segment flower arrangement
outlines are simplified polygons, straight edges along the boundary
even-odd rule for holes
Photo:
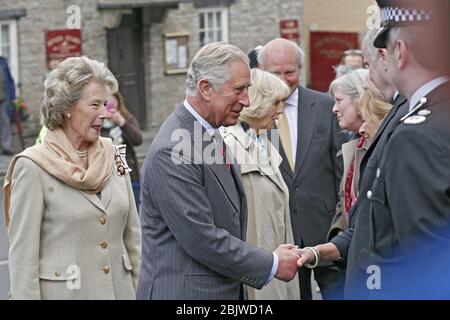
[[[15,122],[18,117],[22,123],[23,122],[27,121],[29,116],[28,113],[28,106],[25,102],[23,96],[19,96],[12,104],[14,114],[12,116],[10,121]]]

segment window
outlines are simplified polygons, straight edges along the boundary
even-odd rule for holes
[[[13,76],[16,86],[19,82],[18,54],[17,43],[17,24],[16,20],[0,20],[0,55],[4,57],[8,60],[12,76]]]
[[[201,47],[211,42],[222,41],[228,42],[228,8],[208,8],[199,10],[199,27],[200,45]]]

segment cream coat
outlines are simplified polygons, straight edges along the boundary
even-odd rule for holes
[[[12,299],[135,299],[135,291],[138,279],[141,255],[141,232],[129,176],[120,176],[114,171],[101,194],[101,199],[96,195],[85,193],[71,187],[50,175],[29,159],[22,157],[17,160],[12,179],[9,236],[9,262],[11,293]]]
[[[279,167],[282,159],[278,152],[267,139],[268,158],[262,154],[256,136],[252,136],[245,132],[239,123],[235,127],[221,128],[221,132],[228,149],[234,156],[241,169],[242,180],[246,194],[248,206],[247,242],[273,252],[279,245],[287,243],[294,244],[290,217],[289,202],[289,191],[283,180]],[[297,275],[291,282],[286,283],[274,278],[266,287],[259,291],[252,288],[248,288],[249,299],[265,300],[288,299],[300,299]]]

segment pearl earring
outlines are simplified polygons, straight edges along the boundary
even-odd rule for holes
[[[67,119],[70,119],[72,115],[69,113],[66,115]]]

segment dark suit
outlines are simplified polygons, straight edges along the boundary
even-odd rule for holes
[[[291,217],[294,239],[298,246],[312,246],[326,242],[326,237],[335,213],[338,196],[339,185],[342,173],[342,159],[336,156],[346,138],[340,131],[336,118],[332,112],[333,100],[326,94],[301,87],[299,87],[298,124],[298,136],[295,166],[295,173],[291,170],[284,150],[280,144],[280,153],[284,159],[280,168],[284,179],[289,189]],[[321,288],[323,294],[327,295],[327,283],[343,281],[343,274],[329,264],[315,269],[316,280]],[[310,269],[302,268],[299,275],[301,284],[301,291],[302,299],[311,298]]]
[[[202,141],[202,136],[194,134],[194,123],[205,135],[205,131],[194,117],[184,106],[180,106],[162,125],[151,146],[143,166],[142,175],[142,199],[141,212],[143,249],[140,279],[137,292],[137,299],[241,299],[242,283],[257,288],[262,288],[267,281],[273,265],[273,256],[271,252],[254,247],[244,242],[247,225],[247,206],[238,166],[232,165],[229,172],[224,164],[207,164],[201,156],[206,148],[219,152],[213,148],[208,148],[214,143],[209,135],[204,136],[207,141]],[[179,165],[173,160],[185,161]],[[199,140],[194,143],[194,136]]]
[[[340,264],[343,269],[346,265],[346,287],[345,291],[347,296],[353,292],[361,292],[362,289],[357,287],[362,283],[361,279],[367,279],[368,255],[368,249],[367,235],[369,231],[369,222],[367,219],[370,203],[366,195],[369,189],[371,188],[377,172],[384,149],[392,134],[399,123],[399,119],[407,113],[408,109],[408,104],[405,98],[398,96],[392,108],[383,121],[363,159],[361,167],[361,176],[359,190],[359,196],[356,203],[351,210],[350,220],[350,227],[342,233],[331,240],[340,250],[341,255],[344,259]],[[360,298],[361,296],[350,295],[350,297],[356,298]]]

